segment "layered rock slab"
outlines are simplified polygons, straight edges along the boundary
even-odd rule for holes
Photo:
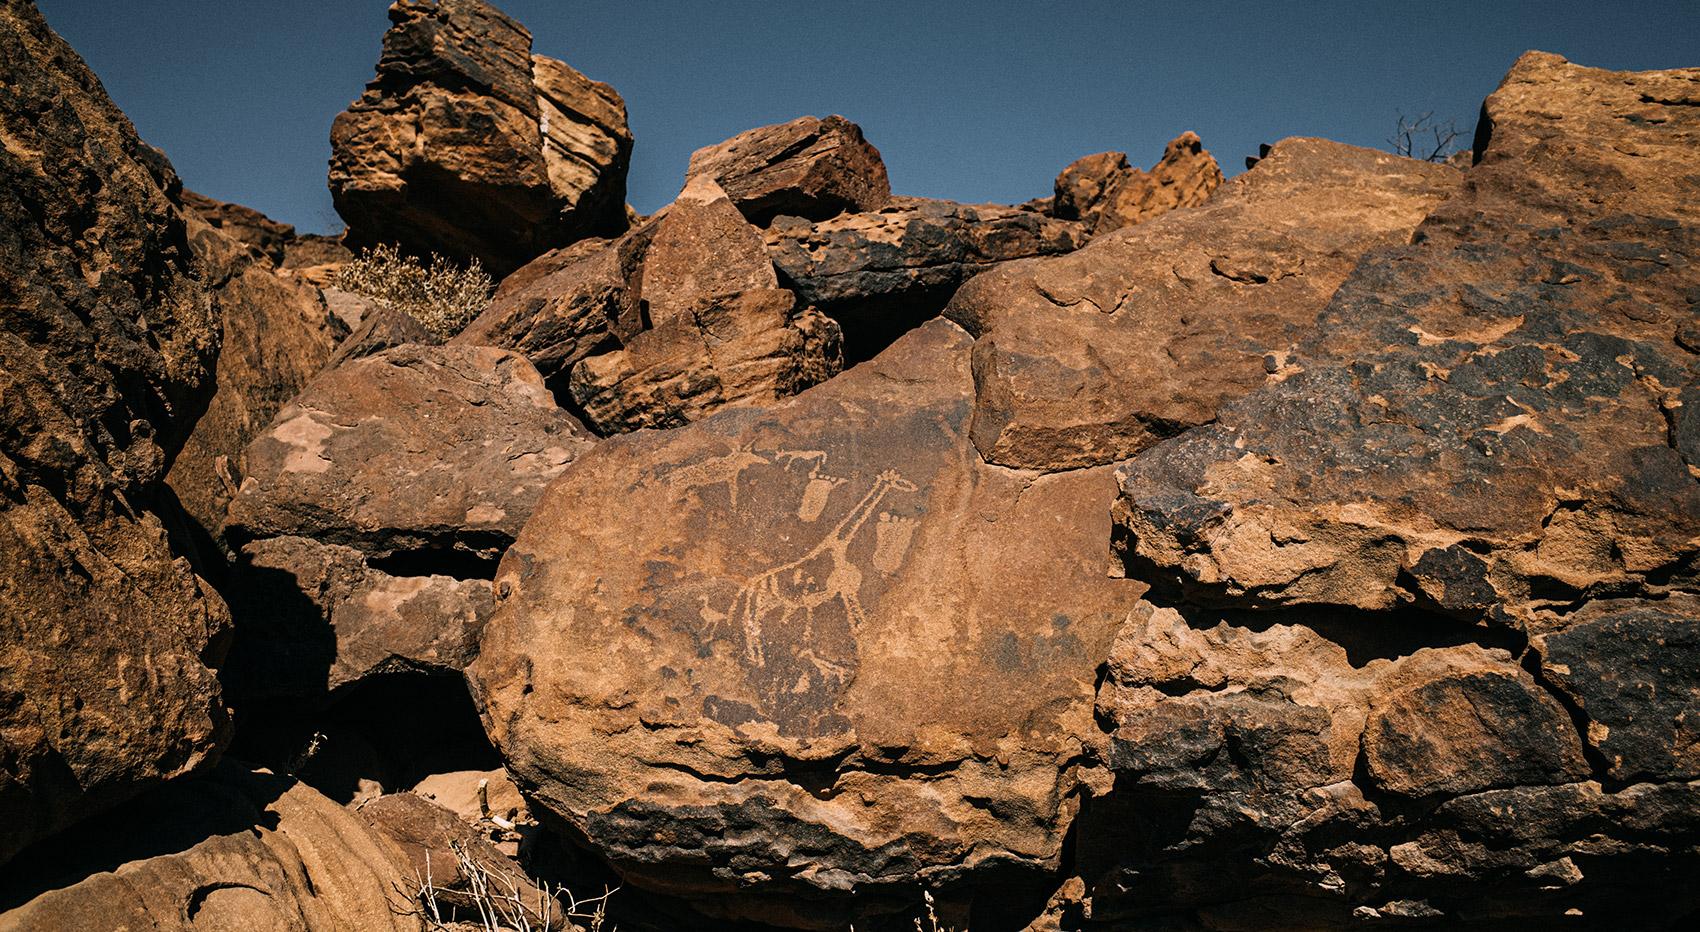
[[[1699,359],[1680,342],[1700,285],[1700,218],[1692,184],[1700,165],[1700,110],[1691,105],[1700,70],[1618,73],[1580,67],[1543,52],[1524,56],[1486,103],[1480,156],[1465,187],[1419,227],[1415,243],[1360,263],[1272,384],[1221,410],[1219,422],[1156,447],[1125,468],[1117,514],[1129,560],[1178,579],[1197,599],[1260,605],[1333,604],[1376,610],[1411,604],[1468,619],[1487,617],[1527,624],[1544,607],[1565,608],[1597,596],[1652,593],[1689,584],[1700,531],[1700,495],[1683,413],[1700,373]]]
[[[438,252],[463,261],[476,257],[498,278],[549,249],[589,235],[611,235],[625,229],[624,190],[631,143],[623,101],[610,86],[590,80],[563,63],[531,54],[531,35],[524,27],[481,0],[396,0],[375,77],[359,100],[333,122],[329,181],[336,208],[350,226],[345,241],[354,248],[392,242],[413,253]]]
[[[0,862],[31,842],[161,781],[212,763],[229,731],[214,673],[230,623],[224,605],[168,540],[182,525],[158,483],[211,394],[220,327],[218,312],[198,278],[187,226],[173,198],[182,188],[165,157],[141,142],[90,71],[27,2],[0,5],[0,325],[0,827]]]
[[[870,358],[908,329],[937,315],[965,281],[1003,261],[1072,252],[1086,242],[1086,228],[1078,223],[1054,219],[1038,212],[996,205],[970,205],[920,198],[897,197],[876,211],[848,213],[814,223],[795,217],[779,217],[765,232],[765,244],[786,286],[802,300],[841,321],[848,341],[848,356],[855,361]]]
[[[1090,743],[1092,679],[1117,623],[1144,587],[1106,574],[1107,472],[1099,468],[1046,477],[983,465],[967,435],[972,388],[966,335],[941,320],[912,332],[875,360],[772,408],[729,410],[680,430],[604,440],[555,483],[498,570],[496,610],[469,675],[492,735],[535,808],[587,840],[635,884],[688,896],[719,912],[814,927],[890,907],[920,884],[974,884],[1003,869],[1040,869],[1057,864]]]
[[[1361,256],[1372,249],[1406,243],[1421,220],[1460,185],[1457,170],[1322,140],[1297,138],[1283,141],[1254,169],[1232,180],[1205,205],[1102,236],[1071,255],[1006,265],[974,278],[957,293],[944,313],[976,335],[974,440],[987,460],[1015,467],[1056,469],[1110,463],[1215,417],[1219,406],[1278,377],[1292,347],[1310,333],[1331,296]]]
[[[535,369],[520,355],[492,347],[406,345],[344,363],[322,374],[282,411],[247,451],[249,472],[231,506],[224,533],[236,544],[260,538],[294,536],[351,547],[376,560],[412,555],[428,562],[433,555],[492,562],[518,532],[547,484],[593,441],[580,423],[556,405]]]
[[[892,197],[888,177],[878,150],[866,141],[859,126],[834,114],[824,119],[808,116],[784,123],[754,128],[715,145],[694,151],[687,169],[688,179],[704,178],[716,181],[751,222],[764,226],[780,214],[812,219],[825,219],[846,211],[879,210]]]
[[[1083,221],[1092,235],[1099,235],[1149,220],[1176,209],[1201,206],[1225,181],[1220,168],[1195,133],[1187,132],[1169,142],[1161,159],[1149,172],[1129,166],[1125,152],[1105,152],[1083,157],[1066,167],[1056,179],[1050,212],[1058,218]]]

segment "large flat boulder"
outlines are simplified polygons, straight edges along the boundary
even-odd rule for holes
[[[635,885],[682,895],[717,913],[805,927],[839,927],[854,917],[917,903],[920,886],[954,884],[958,893],[1017,885],[1057,866],[1090,753],[1093,680],[1113,632],[1144,587],[1107,573],[1109,474],[1104,468],[1041,476],[984,465],[968,437],[972,392],[967,335],[938,320],[909,334],[875,360],[770,408],[731,409],[675,431],[611,437],[580,458],[552,486],[497,571],[497,608],[469,673],[492,736],[538,813],[586,840]]]
[[[329,182],[337,210],[350,225],[344,241],[353,248],[395,242],[411,253],[438,252],[461,261],[476,258],[498,278],[549,249],[589,235],[610,235],[625,229],[625,175],[632,142],[622,99],[610,86],[590,80],[563,63],[532,54],[530,32],[482,0],[396,0],[375,76],[363,95],[333,122]]]
[[[93,815],[148,786],[210,765],[227,739],[228,726],[214,672],[230,623],[224,606],[168,538],[183,526],[161,493],[160,480],[211,395],[221,320],[199,278],[184,216],[172,199],[182,188],[165,157],[141,142],[92,74],[29,3],[0,5],[0,302],[0,827],[0,860],[74,820]]]
[[[974,441],[989,460],[1018,468],[1060,468],[1101,464],[1123,459],[1161,439],[1214,419],[1220,405],[1283,375],[1281,367],[1292,346],[1311,332],[1330,297],[1360,257],[1372,249],[1406,243],[1419,222],[1459,185],[1462,175],[1453,169],[1323,140],[1285,140],[1252,170],[1227,183],[1207,204],[1106,235],[1068,256],[1008,265],[976,277],[955,295],[945,314],[979,337],[973,358],[977,385]]]
[[[821,119],[807,115],[785,123],[758,127],[692,153],[686,177],[714,180],[753,223],[765,226],[776,216],[786,215],[823,220],[843,212],[879,210],[891,197],[889,181],[879,151],[866,141],[859,126],[837,115]]]
[[[294,536],[353,547],[376,559],[410,555],[426,561],[431,555],[493,561],[520,530],[546,485],[593,442],[580,423],[557,405],[525,358],[496,348],[406,345],[348,362],[324,373],[278,414],[270,428],[247,450],[249,472],[231,506],[224,533],[236,544],[267,537]]]
[[[1524,55],[1485,106],[1481,156],[1464,188],[1423,222],[1413,243],[1363,261],[1268,385],[1219,411],[1219,421],[1149,450],[1125,468],[1117,514],[1129,559],[1178,578],[1199,600],[1258,605],[1334,604],[1379,610],[1412,604],[1461,617],[1521,620],[1603,594],[1656,593],[1690,579],[1700,537],[1700,495],[1683,409],[1700,377],[1700,359],[1680,342],[1700,281],[1700,213],[1690,180],[1700,168],[1700,110],[1690,105],[1700,70],[1619,73],[1579,67],[1550,54]]]

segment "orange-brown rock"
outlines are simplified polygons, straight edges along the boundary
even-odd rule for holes
[[[1264,388],[1220,410],[1218,422],[1151,449],[1124,469],[1118,515],[1129,558],[1176,574],[1197,599],[1259,605],[1332,604],[1380,610],[1411,604],[1464,618],[1528,624],[1547,607],[1560,611],[1599,595],[1657,594],[1687,585],[1700,544],[1700,492],[1683,410],[1700,379],[1696,355],[1680,343],[1700,280],[1700,210],[1686,180],[1700,170],[1700,109],[1689,105],[1700,70],[1618,73],[1578,67],[1550,54],[1525,55],[1485,105],[1484,148],[1466,186],[1422,223],[1412,244],[1365,259]]]
[[[390,7],[391,24],[373,82],[333,124],[329,181],[336,208],[350,226],[344,241],[354,247],[396,242],[410,252],[438,252],[463,261],[476,257],[498,278],[549,249],[589,235],[610,235],[625,229],[625,174],[631,146],[623,102],[610,86],[590,80],[563,63],[531,54],[531,33],[482,0],[398,0]]]
[[[0,862],[30,843],[164,780],[198,770],[216,759],[229,730],[213,669],[222,654],[230,621],[223,603],[195,573],[168,535],[182,529],[180,512],[166,505],[160,480],[210,397],[221,323],[198,274],[187,223],[175,202],[181,184],[164,156],[144,144],[76,54],[49,28],[30,2],[0,3],[0,397]]]
[[[1255,169],[1234,179],[1207,204],[1095,239],[1083,249],[1062,257],[1009,264],[976,277],[956,294],[945,314],[979,337],[974,352],[976,387],[973,439],[987,460],[1021,468],[1059,468],[1115,462],[1175,433],[1213,420],[1220,405],[1279,377],[1291,346],[1310,333],[1322,308],[1361,255],[1377,247],[1405,243],[1418,223],[1457,186],[1461,176],[1452,169],[1322,140],[1292,139],[1279,144]]]
[[[874,360],[772,407],[728,410],[675,431],[634,433],[602,441],[556,480],[497,571],[497,607],[469,673],[493,737],[536,812],[584,838],[635,885],[680,894],[717,913],[800,927],[825,927],[913,902],[919,885],[956,885],[960,896],[991,893],[1058,865],[1077,793],[1090,777],[1093,676],[1124,613],[1144,587],[1106,574],[1108,470],[1026,474],[983,464],[968,437],[972,390],[968,337],[950,322],[933,321],[906,336]]]
[[[765,227],[774,217],[782,214],[820,221],[846,211],[874,211],[884,206],[891,196],[889,180],[878,150],[866,141],[859,126],[835,114],[824,119],[809,116],[782,123],[750,129],[721,143],[694,151],[687,170],[688,179],[705,178],[717,182],[750,221]]]
[[[348,929],[422,932],[426,927],[409,895],[418,887],[407,854],[386,833],[307,786],[289,778],[227,764],[208,775],[173,784],[116,813],[104,834],[80,830],[73,839],[77,847],[51,852],[11,877],[48,890],[0,915],[0,932],[85,932],[92,929],[336,930]]]
[[[1224,182],[1221,170],[1195,133],[1187,132],[1168,143],[1162,158],[1149,172],[1129,166],[1126,153],[1108,152],[1085,156],[1066,167],[1057,177],[1050,211],[1060,219],[1083,221],[1093,236],[1147,221],[1179,208],[1202,206]]]
[[[557,407],[535,370],[522,356],[490,347],[407,345],[345,363],[322,374],[283,410],[247,451],[249,472],[231,506],[225,532],[235,544],[266,537],[299,536],[355,548],[376,559],[405,555],[467,561],[494,560],[518,531],[546,485],[591,444],[590,436],[573,417]]]
[[[199,209],[189,220],[192,245],[206,284],[219,304],[223,323],[223,341],[215,373],[217,390],[165,478],[189,515],[210,533],[220,527],[230,498],[244,475],[243,451],[287,401],[294,397],[333,354],[341,334],[318,289],[306,281],[274,272],[272,250],[279,256],[292,229],[248,208],[201,198],[187,201]]]
[[[508,277],[485,313],[452,342],[459,344],[493,344],[527,353],[558,393],[566,393],[594,431],[605,434],[688,423],[722,407],[774,401],[828,378],[842,367],[842,354],[838,323],[813,310],[797,308],[793,293],[781,288],[762,238],[713,181],[699,176],[687,183],[677,200],[636,230],[614,242],[583,243],[548,254]]]

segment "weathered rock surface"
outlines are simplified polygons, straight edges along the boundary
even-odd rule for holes
[[[76,819],[94,814],[152,784],[211,764],[226,738],[227,726],[213,672],[229,625],[225,606],[167,541],[175,512],[160,509],[160,479],[211,393],[221,322],[197,276],[185,221],[171,198],[181,186],[164,156],[143,144],[82,62],[27,2],[0,4],[0,503],[0,831],[0,860]]]
[[[275,223],[251,209],[201,198],[186,201],[192,206],[206,205],[209,212],[190,219],[191,244],[205,282],[219,306],[224,334],[215,374],[217,390],[165,477],[186,511],[210,533],[217,530],[244,472],[242,452],[287,401],[294,397],[335,351],[340,333],[318,289],[305,281],[273,271],[272,249],[281,260],[285,231],[292,236],[292,228]],[[244,238],[233,239],[226,230]]]
[[[699,177],[689,182],[677,200],[637,230],[614,242],[583,243],[546,255],[510,276],[498,291],[489,310],[452,341],[458,344],[506,346],[527,353],[558,393],[568,395],[590,427],[602,434],[679,426],[723,407],[768,402],[790,395],[837,373],[843,364],[838,324],[811,309],[797,310],[794,294],[781,288],[759,231],[749,225],[714,181]]]
[[[551,488],[497,572],[497,606],[469,674],[493,737],[537,813],[572,826],[634,884],[686,896],[717,912],[812,928],[914,901],[917,884],[999,885],[1058,864],[1092,736],[1092,680],[1115,628],[1143,586],[1106,575],[1107,469],[1044,476],[983,465],[967,435],[972,393],[967,336],[939,320],[908,335],[875,360],[772,408],[729,410],[676,431],[612,437],[585,454]]]
[[[568,390],[591,427],[604,435],[646,427],[676,427],[723,407],[775,401],[834,375],[842,365],[835,322],[810,310],[793,320],[794,295],[781,288],[759,232],[748,224],[719,187],[705,178],[694,179],[654,225],[641,263],[639,305],[647,327],[627,340],[621,349],[587,358],[572,371]]]
[[[1452,169],[1322,140],[1292,139],[1279,144],[1255,169],[1237,177],[1205,205],[1102,237],[1069,256],[1007,265],[977,277],[956,294],[945,314],[979,337],[974,352],[976,386],[974,440],[987,460],[1022,468],[1063,468],[1113,462],[1193,426],[1212,421],[1221,405],[1283,375],[1280,365],[1293,345],[1310,333],[1329,298],[1365,251],[1407,242],[1418,222],[1457,187],[1462,175]]]
[[[1332,604],[1379,610],[1412,603],[1465,618],[1493,617],[1527,624],[1544,607],[1564,609],[1596,596],[1650,593],[1692,585],[1700,502],[1683,409],[1700,382],[1700,365],[1677,335],[1693,318],[1700,279],[1700,209],[1692,181],[1700,169],[1700,108],[1691,106],[1700,70],[1620,74],[1574,66],[1553,55],[1524,56],[1485,106],[1484,150],[1465,187],[1424,222],[1413,244],[1362,262],[1270,385],[1221,410],[1219,422],[1149,450],[1125,469],[1117,515],[1129,559],[1181,579],[1197,599],[1263,605]]]
[[[1078,851],[1094,922],[1108,923],[1189,910],[1209,928],[1344,927],[1379,917],[1449,922],[1558,920],[1567,912],[1608,920],[1650,891],[1700,868],[1693,846],[1695,783],[1644,784],[1606,791],[1595,781],[1568,710],[1505,650],[1461,642],[1466,629],[1425,630],[1386,620],[1376,627],[1345,613],[1275,616],[1272,623],[1141,605],[1118,636],[1098,699],[1100,720],[1111,726],[1115,791],[1086,804]],[[1633,688],[1621,691],[1638,713],[1670,712],[1674,703]],[[1692,909],[1700,900],[1687,893],[1650,910],[1650,925]]]
[[[780,218],[766,230],[766,245],[787,287],[793,288],[802,302],[816,307],[843,321],[852,360],[866,359],[923,320],[936,316],[963,282],[998,263],[1014,259],[1073,252],[1087,241],[1081,224],[1055,220],[1037,212],[993,205],[964,205],[946,201],[899,197],[877,211],[847,214],[813,223],[794,218]]]
[[[544,489],[592,440],[581,424],[557,406],[533,367],[522,356],[490,347],[408,345],[344,363],[317,378],[277,416],[272,425],[247,451],[249,472],[232,504],[225,532],[235,544],[266,537],[295,536],[352,547],[377,560],[399,556],[429,563],[430,559],[492,561],[515,536]]]
[[[97,850],[64,851],[53,856],[71,861],[76,882],[54,888],[0,915],[0,931],[9,932],[85,932],[92,929],[359,930],[424,930],[407,896],[417,885],[403,849],[356,815],[295,780],[224,764],[210,775],[171,785],[121,812],[113,827],[123,834],[77,840],[96,843]]]
[[[612,235],[625,229],[625,175],[631,147],[623,102],[610,86],[590,80],[563,63],[531,54],[531,35],[524,27],[481,0],[396,0],[375,77],[366,90],[333,124],[330,184],[336,208],[350,226],[345,241],[354,248],[394,241],[410,252],[437,252],[461,260],[477,258],[498,278],[549,249],[589,235]]]
[[[1175,209],[1201,206],[1224,182],[1222,171],[1196,134],[1189,131],[1169,142],[1160,161],[1148,172],[1129,166],[1125,152],[1108,152],[1085,156],[1066,167],[1056,179],[1051,211],[1057,218],[1083,221],[1093,236],[1150,220]]]
[[[221,201],[184,188],[179,198],[182,205],[207,225],[232,240],[255,249],[273,266],[279,266],[284,262],[287,250],[297,238],[295,228],[291,225],[272,220],[260,211],[238,204]]]
[[[255,541],[243,546],[237,570],[240,585],[232,597],[232,608],[242,622],[241,636],[229,659],[226,674],[236,700],[291,698],[318,701],[349,685],[380,675],[408,672],[460,672],[476,654],[478,635],[493,606],[490,583],[482,579],[461,579],[443,574],[396,576],[368,567],[365,554],[353,548],[288,536]]]
[[[881,209],[891,197],[889,180],[878,150],[866,141],[859,126],[835,114],[823,120],[812,116],[748,130],[723,142],[694,151],[687,170],[687,179],[705,178],[717,182],[750,221],[764,227],[776,216],[787,215],[817,220],[826,219],[846,211],[871,211]]]

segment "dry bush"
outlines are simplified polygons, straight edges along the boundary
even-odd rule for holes
[[[1411,119],[1400,113],[1394,134],[1387,139],[1390,148],[1396,155],[1432,162],[1445,162],[1459,149],[1458,140],[1461,134],[1454,121],[1438,122],[1431,110]]]
[[[549,932],[566,929],[576,932],[604,932],[607,902],[617,888],[595,897],[577,898],[563,885],[552,885],[545,881],[535,883],[502,868],[481,863],[456,841],[449,844],[458,862],[460,875],[466,878],[465,889],[438,889],[431,875],[429,858],[426,875],[416,878],[417,889],[400,891],[409,903],[396,911],[418,916],[431,932]]]
[[[475,258],[465,269],[439,255],[433,254],[428,264],[399,252],[393,245],[380,245],[361,254],[338,271],[333,284],[339,289],[368,298],[380,306],[398,309],[411,315],[433,334],[445,340],[459,332],[485,309],[493,289],[493,281]]]

